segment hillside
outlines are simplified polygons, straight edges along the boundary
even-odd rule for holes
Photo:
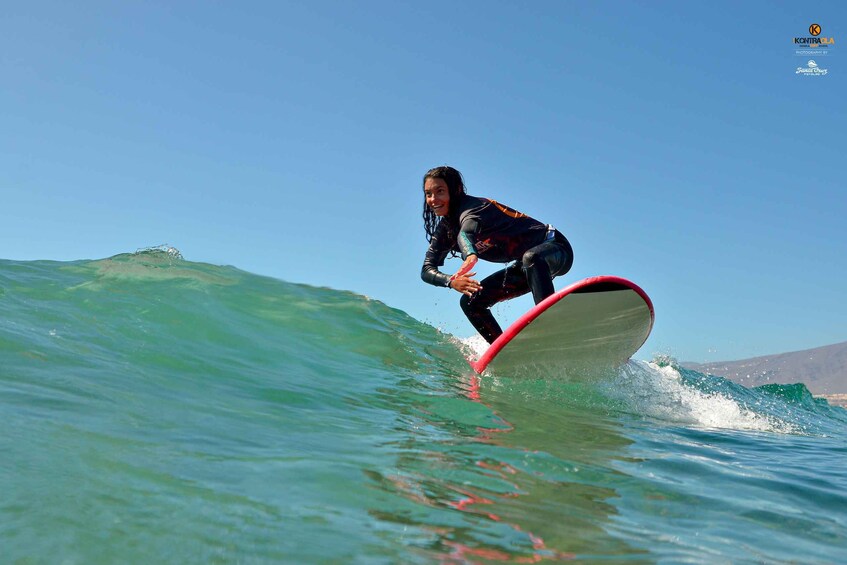
[[[771,383],[784,384],[803,382],[813,394],[820,395],[847,394],[847,342],[807,350],[771,355],[736,361],[727,361],[702,364],[687,362],[681,362],[682,367],[727,378],[748,387],[758,386]]]

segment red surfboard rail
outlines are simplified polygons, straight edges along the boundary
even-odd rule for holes
[[[621,277],[606,275],[601,275],[580,280],[555,293],[533,307],[519,318],[502,333],[476,361],[469,363],[475,372],[482,373],[488,365],[509,342],[527,326],[546,310],[570,294],[598,285],[612,284],[628,288],[636,292],[645,302],[649,309],[650,315],[650,330],[655,318],[654,308],[651,300],[644,290],[634,283]]]

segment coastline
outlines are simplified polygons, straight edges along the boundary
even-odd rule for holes
[[[817,397],[825,399],[832,405],[847,408],[847,394],[841,393],[837,393],[839,394],[816,395]]]

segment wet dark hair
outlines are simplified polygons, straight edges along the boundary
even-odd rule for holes
[[[424,187],[429,178],[443,180],[448,187],[449,201],[448,215],[442,218],[438,218],[433,211],[426,203],[426,197],[424,197],[423,213],[424,225],[427,241],[430,242],[440,221],[447,220],[448,233],[451,237],[458,232],[459,210],[459,204],[462,195],[467,194],[462,175],[457,169],[446,165],[433,168],[426,172],[423,178]]]

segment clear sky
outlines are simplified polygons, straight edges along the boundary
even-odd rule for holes
[[[847,340],[847,141],[847,50],[847,2],[708,2],[562,1],[310,2],[20,2],[3,5],[0,24],[0,259],[96,259],[168,242],[190,260],[229,265],[282,280],[360,292],[461,337],[474,333],[458,308],[458,293],[424,284],[418,276],[425,251],[420,177],[432,166],[449,163],[463,172],[470,194],[496,199],[561,229],[575,247],[575,265],[556,288],[588,276],[612,273],[643,286],[656,305],[656,326],[639,359],[663,352],[684,361],[727,360],[814,347]],[[812,22],[836,42],[825,55],[795,55],[794,37],[808,37]],[[505,326],[532,304],[526,296],[494,310]],[[828,73],[820,77],[796,74],[811,58]],[[481,263],[480,277],[500,267]]]

